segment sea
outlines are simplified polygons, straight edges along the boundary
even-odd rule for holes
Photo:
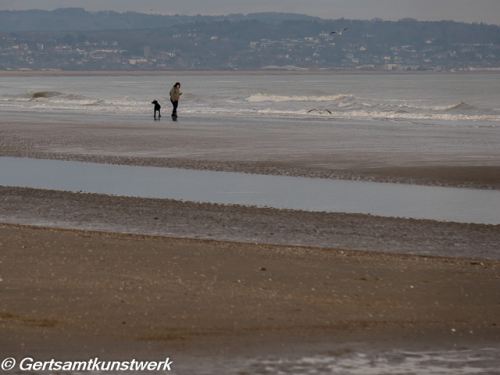
[[[74,113],[91,115],[96,114],[124,115],[141,117],[152,114],[152,101],[156,99],[163,106],[163,110],[171,110],[169,92],[174,83],[181,82],[181,106],[183,116],[210,118],[238,117],[265,118],[286,118],[297,119],[320,118],[325,120],[354,119],[365,121],[377,120],[443,122],[459,126],[479,126],[500,127],[500,74],[451,74],[389,75],[363,74],[359,75],[278,75],[176,76],[75,76],[49,77],[2,77],[0,81],[0,110],[40,113],[48,112],[68,115]]]
[[[361,121],[368,125],[388,121],[404,126],[416,122],[429,125],[444,125],[466,129],[484,127],[500,131],[500,74],[448,74],[415,74],[291,75],[224,75],[131,76],[1,77],[0,82],[0,112],[28,116],[48,113],[57,117],[82,116],[101,120],[118,116],[129,119],[142,118],[153,115],[152,100],[158,100],[165,116],[170,111],[169,92],[174,83],[181,82],[181,103],[182,117],[217,119],[236,118],[238,126],[244,126],[246,119],[289,119],[295,121],[314,119],[334,124],[343,119]],[[492,343],[475,347],[459,346],[454,349],[428,348],[419,350],[400,348],[384,350],[350,350],[333,355],[327,351],[290,357],[265,356],[252,358],[234,358],[230,361],[214,358],[192,366],[185,363],[177,367],[175,357],[172,374],[288,374],[299,375],[319,374],[500,374],[500,344]],[[341,345],[343,349],[349,348],[349,342]]]

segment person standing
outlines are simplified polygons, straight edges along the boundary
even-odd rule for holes
[[[177,82],[172,88],[170,92],[170,99],[172,103],[173,107],[172,117],[177,117],[177,110],[178,104],[180,97],[182,94],[182,92],[180,92],[180,86],[181,86],[179,82]]]

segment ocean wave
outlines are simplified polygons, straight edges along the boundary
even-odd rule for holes
[[[480,109],[464,102],[450,104],[432,103],[419,103],[405,102],[390,100],[375,100],[371,101],[358,98],[354,96],[342,94],[338,95],[306,96],[291,96],[267,94],[259,93],[244,99],[248,102],[259,104],[260,103],[276,103],[276,109],[285,110],[288,108],[283,108],[286,103],[290,103],[290,109],[294,109],[299,110],[298,106],[291,103],[308,102],[312,103],[310,110],[315,106],[314,103],[322,103],[329,102],[327,110],[332,111],[366,111],[369,113],[391,113],[415,115],[418,118],[429,115],[441,115],[451,113],[464,116],[464,118],[474,118],[476,114],[480,118],[490,118],[491,110],[485,109]]]
[[[306,101],[315,102],[336,101],[345,99],[353,97],[349,95],[338,94],[340,95],[311,96],[289,96],[268,94],[258,93],[247,98],[246,100],[250,102],[297,102]]]
[[[97,100],[93,100],[85,101],[81,103],[84,106],[95,106],[99,105],[105,101],[99,99]]]
[[[231,116],[242,117],[247,116],[313,118],[325,118],[375,120],[422,120],[500,123],[500,114],[492,109],[481,109],[464,102],[456,102],[452,104],[412,102],[396,102],[392,100],[375,100],[363,99],[350,95],[293,96],[287,95],[256,94],[249,97],[220,94],[209,98],[190,93],[183,96],[182,109],[184,113],[198,116],[221,117]],[[0,100],[1,108],[21,108],[37,110],[74,111],[85,113],[128,113],[145,114],[152,110],[151,100],[138,96],[118,96],[103,99],[89,97],[79,94],[71,94],[54,91],[36,91],[29,94],[5,95]],[[168,98],[158,98],[165,110],[171,107]]]
[[[68,94],[64,96],[64,97],[69,100],[80,100],[85,99],[85,97],[84,95],[76,94]]]
[[[125,102],[138,102],[138,100],[134,98],[129,96],[124,96],[126,97],[123,97],[122,101]]]
[[[419,110],[440,112],[438,111],[448,111],[452,110],[461,111],[468,111],[477,109],[477,108],[464,102],[461,102],[457,104],[445,105],[415,105],[407,103],[402,104],[397,106],[399,108],[403,108]]]
[[[65,94],[55,91],[38,91],[36,92],[29,92],[29,96],[34,99],[41,98],[48,98],[60,96]]]
[[[404,111],[369,111],[365,109],[348,111],[337,111],[326,108],[317,108],[316,112],[310,109],[292,110],[279,110],[268,108],[256,111],[260,114],[265,115],[299,116],[310,117],[348,119],[360,119],[364,120],[368,119],[379,120],[425,120],[448,121],[488,122],[500,122],[500,116],[488,115],[470,115],[460,114],[438,113],[415,113]]]
[[[415,113],[429,112],[433,113],[450,111],[457,112],[469,112],[479,109],[464,102],[461,102],[457,104],[445,105],[427,104],[429,105],[417,105],[406,102],[402,104],[394,104],[393,101],[389,101],[370,103],[364,102],[360,103],[355,100],[351,101],[344,101],[334,104],[337,108],[362,108],[370,110],[389,111],[402,112],[400,111]]]
[[[2,97],[1,99],[0,97],[0,102],[28,102],[33,100],[34,99],[28,98],[20,98],[6,97]]]
[[[450,108],[446,108],[446,110],[474,110],[477,108],[464,102],[459,102],[461,103],[448,107]]]
[[[375,111],[357,110],[359,111],[341,112],[332,112],[332,116],[335,116],[343,118],[347,118],[378,119],[403,120],[429,120],[450,121],[491,122],[496,122],[500,121],[500,116],[484,115],[451,114],[447,113],[419,113],[403,111],[404,110],[396,111]]]

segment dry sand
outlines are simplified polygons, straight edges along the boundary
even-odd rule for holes
[[[166,355],[181,363],[230,358],[273,354],[286,357],[339,350],[394,348],[464,348],[496,346],[500,337],[500,262],[475,257],[498,259],[500,226],[449,223],[374,217],[367,215],[326,214],[72,193],[1,187],[0,192],[0,217],[3,224],[0,228],[0,352],[6,355],[69,358],[99,355],[108,359],[142,357],[160,360]],[[23,157],[319,177],[357,179],[492,189],[500,188],[498,136],[492,128],[430,128],[418,123],[404,130],[388,122],[372,129],[347,120],[331,126],[315,120],[301,127],[279,119],[267,125],[254,121],[241,128],[236,118],[213,121],[194,118],[153,122],[151,118],[77,118],[65,120],[45,114],[33,121],[22,114],[6,113],[0,121],[0,156]],[[46,228],[25,226],[32,223]]]

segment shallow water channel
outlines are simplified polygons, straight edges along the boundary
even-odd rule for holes
[[[249,205],[312,211],[359,213],[390,217],[398,217],[487,224],[500,224],[500,191],[437,187],[411,185],[280,176],[256,175],[251,174],[118,165],[48,160],[0,157],[0,185],[78,192],[98,193],[112,195],[142,197],[216,203]]]

